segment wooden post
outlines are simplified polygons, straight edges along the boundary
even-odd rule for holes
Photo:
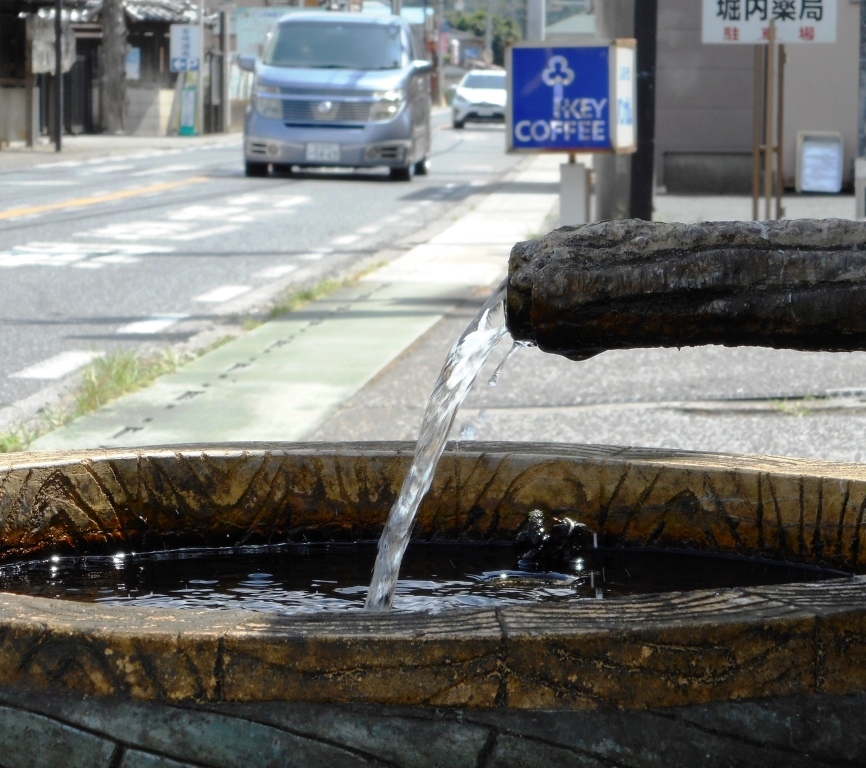
[[[784,215],[784,209],[782,203],[784,179],[783,170],[783,151],[784,147],[783,138],[784,92],[784,72],[786,61],[785,45],[781,43],[778,47],[778,76],[777,99],[777,127],[776,150],[776,204],[775,219],[782,219]]]
[[[765,51],[763,45],[754,45],[754,84],[753,107],[753,146],[752,169],[752,219],[757,221],[759,217],[760,159],[760,153],[762,126],[762,105],[764,57]]]
[[[775,82],[775,60],[776,54],[775,31],[775,24],[771,21],[769,29],[769,41],[767,46],[765,90],[764,162],[764,178],[763,182],[765,202],[765,219],[769,220],[771,216],[771,206],[773,174],[773,111]]]

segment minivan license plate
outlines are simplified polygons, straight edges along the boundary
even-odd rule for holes
[[[333,144],[309,143],[306,146],[306,157],[307,161],[324,162],[338,162],[340,159],[340,144]]]

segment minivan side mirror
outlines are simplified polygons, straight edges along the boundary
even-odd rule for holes
[[[249,72],[255,72],[256,66],[256,57],[251,55],[239,55],[237,58],[237,62],[240,69]]]
[[[412,65],[413,70],[418,74],[423,74],[427,73],[432,72],[433,67],[431,62],[426,60],[420,59],[422,60],[413,60]]]

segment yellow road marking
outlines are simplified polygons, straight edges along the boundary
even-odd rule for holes
[[[189,184],[198,183],[206,181],[207,177],[192,177],[181,181],[164,183],[83,198],[79,198],[41,205],[16,208],[0,211],[0,220],[5,220],[18,218],[46,212],[85,207],[102,203],[130,198],[161,191],[165,191]]]

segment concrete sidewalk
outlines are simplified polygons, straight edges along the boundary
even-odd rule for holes
[[[866,460],[866,353],[821,353],[746,347],[658,348],[610,351],[579,363],[534,349],[522,349],[507,361],[494,388],[485,385],[508,352],[508,343],[500,346],[480,374],[458,414],[450,435],[462,445],[470,441],[516,441],[627,446],[740,454],[764,454],[861,463]],[[479,307],[479,300],[456,307],[386,370],[336,409],[320,426],[304,438],[313,441],[416,440],[426,399],[449,348]],[[752,208],[748,197],[679,197],[661,194],[656,201],[657,214],[671,220],[734,219],[748,217]],[[785,200],[790,215],[850,218],[855,206],[851,196],[790,196]]]
[[[301,440],[313,431],[338,407],[437,323],[450,308],[467,299],[484,297],[506,275],[508,255],[513,244],[551,228],[559,196],[550,187],[558,181],[560,157],[542,156],[524,159],[496,190],[442,231],[352,285],[242,336],[157,381],[152,387],[119,399],[103,409],[33,442],[32,450],[152,445],[220,441]]]

